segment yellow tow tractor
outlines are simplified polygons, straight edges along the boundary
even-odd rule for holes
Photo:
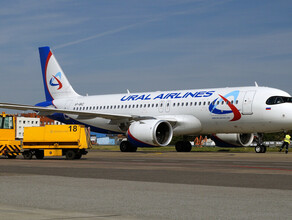
[[[22,152],[24,159],[30,159],[34,156],[38,159],[42,159],[47,156],[66,156],[66,159],[71,160],[76,159],[80,159],[82,156],[87,154],[87,149],[92,147],[91,146],[89,131],[88,131],[85,126],[72,124],[73,125],[47,125],[43,127],[24,127],[24,134],[22,146],[23,152]]]
[[[16,156],[20,154],[21,148],[21,142],[20,140],[16,140],[15,135],[16,137],[16,130],[15,119],[14,115],[6,114],[3,112],[0,116],[0,154],[9,158],[12,159],[16,158]]]

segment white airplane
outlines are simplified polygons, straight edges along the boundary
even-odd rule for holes
[[[210,89],[194,89],[174,91],[164,91],[137,93],[131,93],[108,95],[82,96],[75,92],[49,47],[40,47],[39,51],[45,91],[46,101],[33,106],[5,103],[0,103],[0,108],[20,110],[33,110],[65,123],[79,123],[90,127],[92,131],[107,133],[123,133],[127,135],[127,141],[123,141],[120,145],[120,150],[124,152],[131,152],[136,151],[138,147],[166,146],[170,143],[173,137],[178,135],[182,136],[204,134],[212,134],[223,143],[229,143],[240,146],[249,146],[254,139],[254,133],[259,133],[259,140],[255,151],[261,153],[266,152],[266,147],[262,145],[261,134],[292,130],[292,97],[287,93],[278,89],[257,86],[251,87],[218,88]],[[189,141],[180,141],[175,144],[177,152],[189,152],[192,147]]]

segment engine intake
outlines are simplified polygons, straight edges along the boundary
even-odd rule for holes
[[[143,121],[138,121],[134,122],[130,125],[127,133],[128,139],[131,143],[135,145],[140,147],[159,146],[165,146],[169,144],[171,142],[173,134],[173,130],[172,127],[169,122],[162,120],[141,120]]]

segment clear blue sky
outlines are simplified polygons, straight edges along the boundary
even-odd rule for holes
[[[0,14],[0,71],[1,77],[0,102],[9,102],[25,104],[34,104],[44,100],[44,96],[38,50],[39,46],[50,46],[68,78],[77,92],[84,95],[115,93],[125,93],[127,88],[132,92],[142,92],[154,90],[191,89],[254,85],[254,80],[261,86],[280,88],[292,94],[292,1],[284,0],[137,0],[98,0],[94,1],[86,0],[81,1],[57,0],[44,1],[39,0],[1,1]]]

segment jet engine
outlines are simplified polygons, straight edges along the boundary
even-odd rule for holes
[[[141,147],[158,146],[165,146],[169,144],[171,142],[173,134],[173,130],[172,127],[169,122],[162,120],[154,120],[150,119],[152,120],[146,120],[136,121],[131,124],[127,132],[128,140],[130,143],[136,146]]]
[[[221,147],[245,147],[250,146],[254,139],[254,134],[250,133],[241,133],[243,134],[237,133],[231,133],[229,134],[221,133],[219,134],[213,134],[211,137],[211,139],[215,142],[216,146]]]

